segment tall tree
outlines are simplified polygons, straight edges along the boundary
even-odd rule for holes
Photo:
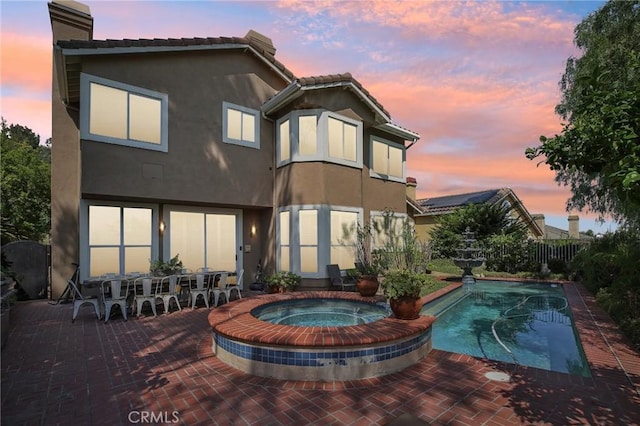
[[[572,57],[568,59],[565,72],[559,84],[562,94],[561,102],[556,106],[556,112],[564,121],[562,133],[552,137],[540,136],[541,146],[527,149],[525,155],[530,159],[545,157],[541,162],[546,163],[556,174],[556,182],[570,187],[573,196],[567,201],[567,209],[588,210],[636,226],[640,223],[640,0],[620,1],[612,0],[583,20],[575,29],[574,43],[583,53],[579,58]]]
[[[47,236],[50,230],[50,155],[47,156],[48,146],[39,146],[39,136],[35,135],[29,128],[17,125],[8,126],[4,118],[1,120],[0,143],[1,154],[0,159],[0,235],[2,244],[17,240],[30,240],[41,241]]]

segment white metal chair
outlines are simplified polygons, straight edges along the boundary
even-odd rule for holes
[[[225,291],[227,287],[227,283],[228,273],[226,272],[222,272],[216,275],[220,277],[216,286],[215,276],[210,290],[210,293],[213,298],[213,305],[215,308],[218,304],[220,294],[224,294],[227,302],[229,301],[228,297]]]
[[[139,317],[141,313],[144,303],[148,302],[150,305],[154,316],[157,316],[156,307],[156,296],[153,291],[153,279],[149,277],[139,277],[134,280],[134,302],[136,306],[136,315]]]
[[[195,287],[191,287],[190,290],[188,304],[192,305],[192,309],[195,309],[197,301],[199,296],[203,297],[206,307],[209,308],[209,302],[208,298],[209,294],[208,275],[202,273],[198,273],[195,275],[196,281]]]
[[[72,289],[73,295],[73,308],[72,323],[74,322],[78,314],[80,307],[85,304],[90,304],[94,306],[94,309],[98,319],[102,318],[101,317],[100,299],[96,296],[85,296],[81,294],[81,293],[72,280],[68,280],[68,286]]]
[[[101,286],[103,298],[105,318],[105,323],[109,320],[111,312],[112,306],[119,306],[125,321],[127,321],[127,299],[129,292],[129,288],[130,284],[129,280],[111,279],[103,281]],[[109,293],[109,297],[105,296]],[[126,283],[126,285],[122,284]]]
[[[178,276],[174,275],[170,275],[162,278],[158,283],[156,289],[155,298],[159,298],[163,301],[164,311],[165,313],[169,313],[170,303],[171,305],[171,300],[175,300],[178,310],[181,310],[179,299],[179,294],[177,289],[178,285]]]
[[[237,293],[238,299],[242,299],[240,288],[243,279],[244,269],[241,269],[239,273],[236,276],[236,280],[235,284],[227,282],[227,286],[223,288],[227,303],[230,299],[231,293],[234,289]]]

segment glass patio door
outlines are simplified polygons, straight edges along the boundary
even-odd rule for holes
[[[199,268],[206,267],[212,270],[238,271],[241,257],[239,251],[241,244],[241,213],[237,211],[206,211],[184,210],[174,207],[168,211],[168,241],[164,239],[170,248],[170,258],[179,255],[184,267],[195,271]],[[167,217],[165,213],[165,221]]]

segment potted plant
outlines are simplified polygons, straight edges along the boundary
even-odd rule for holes
[[[412,271],[407,269],[387,271],[382,281],[382,285],[383,293],[388,300],[391,308],[396,318],[401,319],[415,319],[419,317],[422,306],[420,299],[420,292],[425,283],[427,278],[425,273]]]
[[[418,241],[412,221],[408,219],[402,219],[394,216],[392,212],[386,211],[382,223],[382,228],[385,235],[385,243],[378,252],[380,264],[384,266],[385,270],[382,282],[383,293],[387,298],[396,318],[405,319],[417,319],[422,306],[420,294],[422,288],[427,281],[426,267],[430,254],[428,246]]]
[[[370,225],[363,226],[359,223],[352,227],[343,229],[343,244],[353,245],[355,253],[355,269],[349,272],[350,277],[354,278],[356,283],[356,288],[360,295],[366,297],[370,297],[376,295],[379,287],[379,275],[383,269],[375,250],[371,250],[371,245],[374,228]]]
[[[181,260],[179,260],[179,254],[165,262],[161,259],[157,259],[150,262],[150,273],[155,276],[161,276],[172,275],[177,274],[181,272],[183,268],[183,264]]]
[[[293,291],[301,282],[302,277],[292,272],[286,271],[280,271],[267,277],[265,281],[266,281],[270,289],[270,293],[284,292],[289,291]]]

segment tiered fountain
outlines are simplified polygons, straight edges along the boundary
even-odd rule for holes
[[[463,239],[463,247],[456,249],[458,256],[452,259],[455,265],[463,269],[462,280],[463,284],[474,284],[476,281],[472,273],[472,268],[480,266],[484,263],[485,259],[481,254],[481,249],[476,247],[476,239],[474,238],[474,234],[467,226],[466,231],[462,233]]]

